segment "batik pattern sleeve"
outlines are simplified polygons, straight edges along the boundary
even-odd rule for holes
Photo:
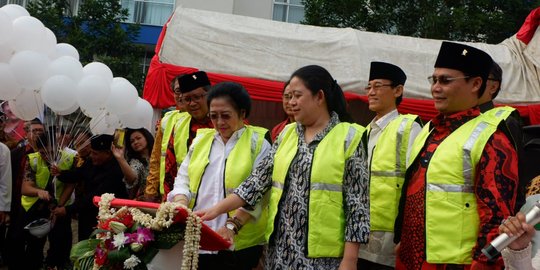
[[[0,142],[0,210],[5,212],[10,211],[12,194],[12,176],[10,149],[4,144]]]
[[[345,241],[350,242],[368,243],[370,228],[369,207],[369,180],[368,182],[369,176],[367,168],[367,156],[365,152],[363,143],[361,142],[351,157],[346,161],[345,175],[343,185],[343,191],[346,220],[345,235]]]
[[[146,180],[145,195],[147,199],[160,197],[158,192],[159,186],[161,154],[161,145],[163,134],[162,129],[160,123],[156,128],[157,130],[152,151],[149,163],[149,172]]]
[[[266,192],[272,185],[272,176],[274,160],[274,156],[279,145],[279,143],[277,142],[272,145],[272,147],[266,156],[259,163],[252,173],[234,192],[237,195],[243,199],[247,204],[246,208],[248,209],[256,205],[261,199]]]
[[[35,183],[36,183],[36,173],[31,169],[30,162],[31,162],[27,157],[27,162],[26,160],[24,167],[25,165],[24,172],[23,181],[29,181]]]
[[[480,224],[479,233],[476,245],[474,249],[473,264],[481,265],[485,264],[503,266],[503,261],[500,257],[494,261],[488,261],[487,257],[482,254],[481,249],[491,241],[498,235],[498,228],[504,218],[514,214],[516,195],[516,190],[518,183],[518,161],[516,152],[510,140],[501,132],[497,131],[488,142],[485,147],[479,163],[477,169],[475,192],[477,197],[478,211],[480,219]]]

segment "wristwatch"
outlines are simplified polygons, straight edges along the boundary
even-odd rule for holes
[[[230,230],[236,234],[236,226],[234,224],[227,222],[225,225],[226,228]]]

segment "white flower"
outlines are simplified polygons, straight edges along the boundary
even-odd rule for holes
[[[137,256],[133,255],[131,255],[130,258],[126,259],[124,262],[124,269],[133,269],[141,262],[139,258]]]
[[[127,239],[129,238],[125,237],[125,236],[123,232],[120,233],[113,236],[113,245],[118,248],[122,248],[123,247]]]

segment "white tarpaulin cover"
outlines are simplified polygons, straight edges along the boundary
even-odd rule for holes
[[[168,25],[159,56],[161,62],[188,67],[193,67],[210,72],[280,81],[286,81],[294,70],[305,65],[316,64],[327,68],[344,90],[363,94],[363,88],[367,83],[371,61],[381,61],[390,62],[399,66],[405,71],[408,77],[405,87],[405,96],[410,98],[431,99],[429,84],[426,78],[433,72],[433,65],[442,41],[360,31],[349,28],[331,28],[285,23],[263,19],[178,7]],[[513,36],[499,44],[466,43],[488,52],[503,69],[503,89],[497,97],[498,102],[515,104],[540,102],[540,34],[535,35],[527,46]]]

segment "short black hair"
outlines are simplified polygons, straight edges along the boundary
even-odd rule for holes
[[[49,137],[50,137],[49,133],[45,132],[41,134],[37,137],[36,144],[37,149],[46,149],[49,145],[50,147],[50,142]]]
[[[147,143],[146,149],[148,150],[148,154],[152,153],[152,149],[154,144],[154,138],[152,134],[145,128],[140,128],[136,129],[126,128],[125,139],[126,155],[128,158],[128,162],[132,159],[138,159],[143,165],[147,165],[148,163],[145,158],[143,158],[140,154],[135,151],[131,145],[130,140],[131,135],[136,132],[140,132],[143,136],[145,139]]]
[[[212,100],[216,98],[228,98],[231,104],[239,115],[243,109],[245,112],[245,119],[249,116],[251,109],[251,98],[246,90],[241,84],[233,82],[224,82],[216,84],[212,87],[207,97],[207,104],[209,108]]]
[[[494,61],[491,67],[489,75],[488,80],[493,80],[499,82],[499,85],[496,91],[492,96],[492,100],[496,98],[498,94],[501,89],[502,79],[503,72],[501,67]]]

